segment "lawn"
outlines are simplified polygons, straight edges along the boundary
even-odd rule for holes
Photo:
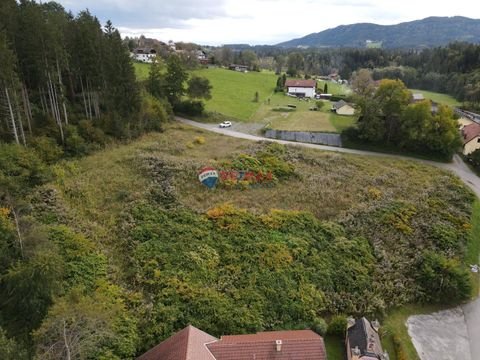
[[[327,84],[328,89],[327,93],[335,95],[347,95],[351,93],[351,89],[348,86],[341,84],[336,83],[332,81],[328,81],[318,80],[317,83],[317,87],[319,91],[323,92],[325,84]]]
[[[419,93],[423,94],[426,99],[429,99],[435,102],[453,107],[456,107],[461,105],[461,103],[459,102],[451,96],[446,94],[437,93],[423,90],[415,89],[408,89],[412,92],[415,93]]]
[[[344,341],[340,337],[327,335],[324,338],[325,345],[327,353],[327,356],[328,360],[344,360],[345,358],[345,345]]]
[[[270,103],[264,102],[252,118],[251,121],[256,122],[262,122],[271,128],[279,130],[300,131],[339,132],[348,127],[354,125],[356,117],[342,116],[337,115],[331,112],[332,103],[329,101],[323,101],[323,106],[317,111],[312,111],[309,109],[317,105],[317,100],[303,100],[287,96],[282,93],[276,93],[271,96]],[[295,111],[276,111],[279,109],[286,108],[289,105],[296,105]]]
[[[136,76],[138,80],[146,80],[148,77],[150,66],[150,64],[142,63],[138,62],[134,62],[134,67]]]
[[[205,77],[210,80],[212,87],[212,99],[206,102],[206,111],[218,112],[227,116],[246,121],[250,119],[257,111],[261,104],[269,98],[272,94],[276,84],[277,76],[272,72],[252,72],[244,73],[218,68],[195,70],[193,73],[199,76]],[[259,102],[254,102],[255,92],[259,92]]]

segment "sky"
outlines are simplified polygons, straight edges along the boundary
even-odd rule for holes
[[[364,22],[371,22],[385,25],[420,19],[431,16],[461,16],[480,18],[480,1],[472,0],[441,1],[435,0],[277,0],[90,0],[56,0],[67,9],[76,13],[87,8],[103,22],[110,19],[124,36],[138,36],[143,35],[165,41],[176,41],[193,42],[204,45],[240,44],[274,44],[342,25]]]

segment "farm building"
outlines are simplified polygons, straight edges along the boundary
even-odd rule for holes
[[[316,91],[316,80],[304,80],[288,79],[285,84],[286,89],[288,94],[294,95],[300,97],[305,97],[314,98]]]
[[[247,335],[222,336],[218,339],[190,325],[167,339],[141,356],[136,360],[187,360],[191,359],[204,360],[303,360],[326,360],[326,351],[322,337],[310,330],[282,331],[263,332]]]
[[[355,112],[355,109],[349,104],[343,100],[341,100],[333,104],[332,109],[336,114],[340,115],[353,116]]]
[[[347,360],[384,360],[388,359],[388,355],[383,351],[378,332],[379,328],[378,322],[371,322],[364,317],[356,320],[352,318],[348,318],[348,324],[346,338]]]
[[[480,124],[475,123],[468,125],[464,126],[462,130],[463,140],[463,154],[466,155],[470,154],[479,149],[480,149]]]
[[[412,102],[416,103],[425,100],[425,98],[423,94],[419,93],[413,93],[412,96]]]
[[[152,63],[154,58],[156,57],[156,50],[152,48],[137,48],[133,50],[132,54],[132,58],[135,60],[146,63]]]
[[[241,72],[247,72],[249,70],[248,66],[235,64],[230,64],[229,67],[230,70]]]

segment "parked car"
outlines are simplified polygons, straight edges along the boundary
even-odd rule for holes
[[[229,121],[225,121],[220,124],[219,125],[220,128],[227,128],[232,126],[232,123]]]

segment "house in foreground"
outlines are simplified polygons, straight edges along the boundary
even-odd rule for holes
[[[299,97],[303,97],[314,98],[316,93],[316,80],[309,80],[293,79],[289,79],[285,82],[285,86],[288,94],[293,95]]]
[[[311,330],[280,331],[264,332],[247,335],[235,335],[223,336],[218,339],[190,325],[172,336],[139,357],[137,360],[256,360],[326,360],[327,357],[323,338]]]
[[[480,149],[480,124],[473,123],[463,127],[461,131],[463,139],[463,154],[468,155],[479,149]]]
[[[379,325],[377,321],[371,322],[364,317],[360,319],[349,318],[346,337],[347,360],[389,360],[388,354],[384,352],[381,343],[380,338],[378,333]]]
[[[355,112],[355,109],[349,104],[343,100],[334,103],[332,107],[332,111],[339,115],[353,116]]]

